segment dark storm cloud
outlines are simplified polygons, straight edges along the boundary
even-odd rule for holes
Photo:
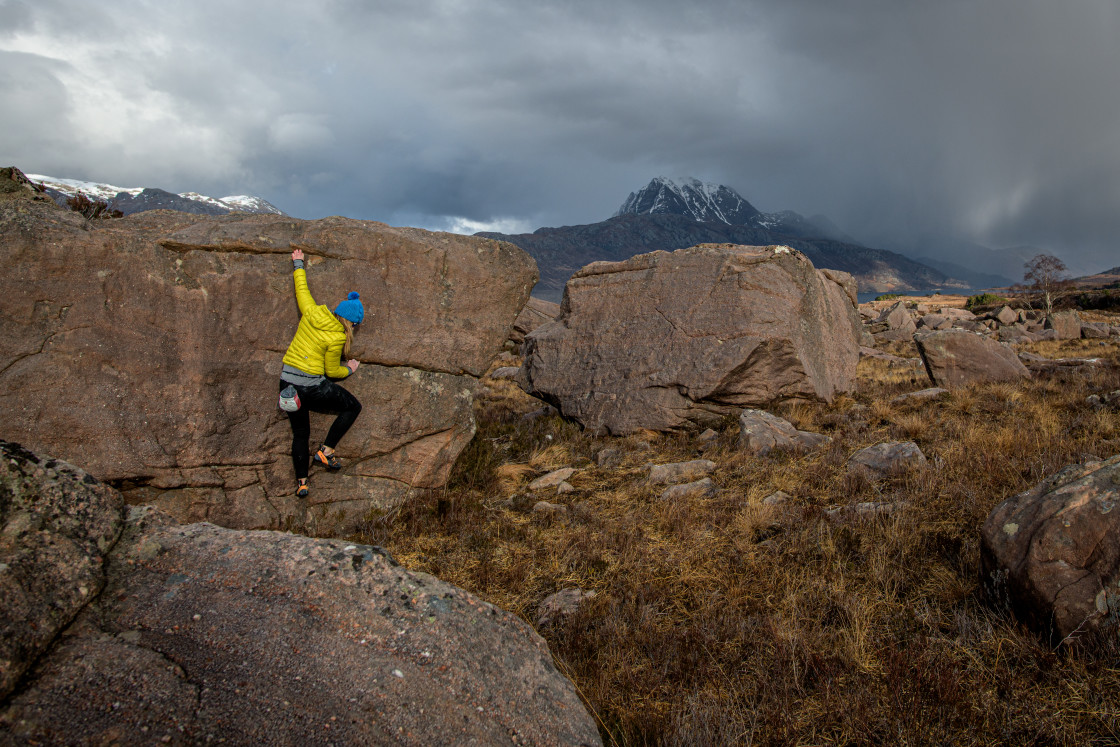
[[[212,193],[256,192],[303,218],[335,214],[438,227],[463,219],[483,222],[515,218],[522,228],[599,221],[654,175],[690,175],[731,185],[762,209],[826,214],[855,235],[905,246],[907,237],[941,230],[999,244],[1045,244],[1075,263],[1108,257],[1120,227],[1120,98],[1119,7],[1113,0],[940,2],[786,0],[647,2],[469,0],[197,3],[125,2],[94,6],[75,1],[0,2],[0,51],[15,62],[0,73],[0,104],[34,113],[45,125],[0,133],[0,157],[35,172]]]

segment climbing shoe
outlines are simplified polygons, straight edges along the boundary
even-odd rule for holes
[[[298,480],[297,485],[296,496],[302,498],[308,497],[309,492],[309,488],[306,480]]]
[[[326,454],[321,447],[313,456],[313,460],[331,470],[341,470],[342,464],[335,453]]]

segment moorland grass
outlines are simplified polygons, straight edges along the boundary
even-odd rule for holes
[[[1120,345],[1116,341],[1044,343],[1027,348],[1050,357],[1098,357],[1105,364],[1038,375],[1028,381],[973,386],[933,400],[892,403],[896,395],[930,386],[921,368],[861,360],[858,391],[827,405],[788,405],[772,409],[799,427],[831,435],[831,444],[805,454],[748,455],[738,450],[736,418],[726,418],[714,443],[702,450],[696,432],[596,438],[556,416],[522,421],[521,415],[540,406],[507,381],[492,381],[477,406],[479,431],[457,464],[448,489],[410,502],[391,520],[372,526],[365,540],[386,546],[405,567],[438,575],[536,624],[536,607],[546,595],[570,586],[598,592],[578,612],[539,631],[597,719],[605,741],[614,744],[1117,744],[1120,740],[1120,652],[1113,637],[1072,645],[1040,638],[981,597],[979,529],[994,505],[1074,462],[1120,454],[1120,412],[1087,405],[1086,396],[1120,389]],[[700,457],[717,462],[715,497],[665,501],[645,480],[649,465]],[[846,469],[847,457],[865,445],[913,439],[928,458],[929,466],[877,481]],[[576,466],[572,494],[526,496],[528,481],[561,466]],[[864,518],[828,510],[864,502],[891,503],[902,508]],[[567,516],[537,516],[530,509],[537,498],[566,505]],[[619,462],[600,468],[594,457],[607,446],[621,450]],[[785,505],[767,506],[761,500],[779,489],[792,497]],[[891,351],[916,357],[908,342]]]

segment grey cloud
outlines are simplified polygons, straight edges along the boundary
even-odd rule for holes
[[[1120,165],[1115,132],[1120,132],[1119,7],[1111,0],[1086,0],[1060,5],[1040,0],[946,0],[932,4],[891,0],[705,0],[700,2],[449,0],[291,2],[173,5],[135,1],[96,6],[60,0],[0,3],[0,50],[15,30],[90,47],[93,62],[127,105],[163,118],[167,131],[125,121],[130,142],[48,153],[47,143],[75,139],[83,123],[66,120],[72,96],[43,58],[1,78],[0,104],[16,100],[19,80],[41,79],[43,95],[28,104],[52,121],[44,133],[27,129],[0,134],[0,151],[72,174],[106,179],[140,174],[149,185],[223,193],[256,191],[297,216],[344,214],[393,222],[515,218],[546,226],[590,222],[607,217],[628,194],[656,175],[691,175],[732,185],[762,209],[825,213],[851,233],[875,239],[944,229],[1000,244],[1051,243],[1076,256],[1099,257],[1120,227]]]

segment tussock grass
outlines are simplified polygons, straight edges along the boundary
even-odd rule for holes
[[[1120,650],[1114,637],[1092,642],[1079,651],[1049,645],[979,598],[979,528],[995,504],[1075,461],[1120,453],[1120,412],[1087,406],[1087,395],[1120,389],[1120,349],[1075,341],[1031,346],[1049,357],[1103,357],[1111,366],[1048,374],[1023,382],[971,387],[931,401],[891,403],[893,396],[929,386],[923,371],[866,359],[859,364],[859,392],[828,405],[790,405],[773,409],[800,428],[828,434],[833,442],[810,453],[751,456],[738,451],[736,418],[726,418],[714,443],[702,448],[695,432],[595,439],[558,417],[520,418],[541,405],[507,382],[494,382],[478,404],[479,432],[458,463],[447,490],[407,504],[383,535],[364,538],[387,546],[403,564],[458,584],[535,624],[542,598],[566,586],[599,592],[573,615],[539,631],[598,719],[605,741],[615,744],[1117,744],[1120,738]],[[646,485],[647,465],[702,457],[715,461],[718,495],[662,502],[659,487]],[[860,448],[888,440],[915,440],[930,461],[927,467],[875,481],[846,469],[847,458]],[[561,466],[577,466],[570,494],[522,496],[530,479]],[[826,511],[865,502],[902,503],[906,507],[868,518]],[[528,510],[539,498],[567,506],[566,517],[541,518]],[[621,451],[610,467],[599,467],[594,457],[607,446]],[[762,499],[780,489],[792,497],[784,505],[764,505]],[[916,351],[898,343],[893,353],[914,358]]]

